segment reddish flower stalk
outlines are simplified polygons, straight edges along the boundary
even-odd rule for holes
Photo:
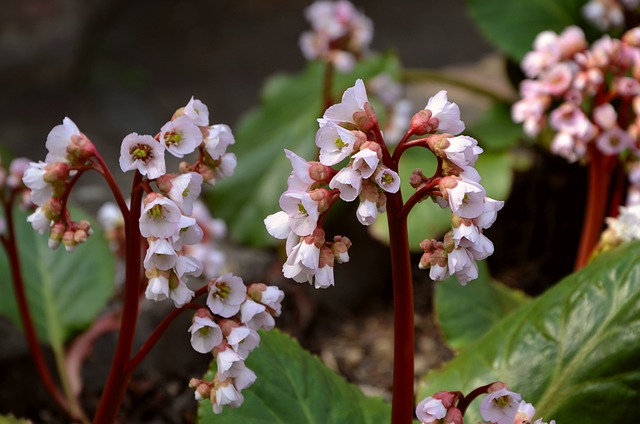
[[[142,193],[140,186],[142,175],[137,171],[133,183],[131,199],[131,208],[125,222],[126,244],[126,275],[123,312],[121,320],[119,337],[108,378],[94,418],[94,423],[110,423],[114,422],[120,408],[131,375],[131,371],[128,366],[132,349],[137,320],[139,301],[139,286],[141,270],[141,239],[138,221],[141,213]],[[104,175],[107,180],[110,175]]]

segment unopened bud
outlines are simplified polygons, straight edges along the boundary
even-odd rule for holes
[[[182,108],[177,109],[174,113],[171,118],[172,121],[179,117],[184,115],[185,114],[184,109],[184,107],[180,107]]]
[[[359,130],[366,132],[370,131],[375,128],[378,124],[378,120],[375,111],[368,101],[364,106],[364,111],[359,111],[354,113],[352,117],[355,123]]]
[[[166,194],[170,192],[170,191],[173,186],[172,181],[177,175],[175,174],[164,174],[155,180],[157,186],[159,190]]]
[[[452,406],[457,397],[455,394],[447,391],[440,391],[431,396],[435,399],[436,399],[440,400],[445,408],[448,409]]]
[[[410,184],[413,188],[418,189],[424,182],[427,178],[424,175],[422,170],[418,168],[412,172],[412,173],[409,180]]]
[[[78,224],[78,228],[81,230],[85,231],[89,236],[93,234],[93,231],[89,222],[90,221],[85,220],[81,220]]]
[[[87,240],[88,236],[87,232],[83,230],[79,229],[74,232],[73,239],[76,244],[80,244],[83,243]]]
[[[418,136],[427,134],[427,133],[431,132],[429,122],[432,116],[432,112],[427,109],[423,109],[415,114],[411,119],[410,124],[410,133]]]
[[[71,141],[67,147],[67,157],[72,166],[80,166],[85,164],[87,160],[96,155],[97,151],[94,145],[83,133],[71,136]]]
[[[447,413],[443,419],[442,418],[442,423],[445,424],[463,424],[463,417],[461,412],[458,408],[454,407],[450,407],[447,411]]]
[[[349,261],[348,249],[351,247],[351,241],[346,237],[339,236],[335,236],[333,244],[331,246],[331,250],[336,260],[340,263],[345,263]]]
[[[337,172],[336,170],[331,167],[322,164],[319,162],[313,161],[309,163],[309,175],[311,178],[313,180],[324,185],[329,183],[330,181]]]
[[[318,212],[321,214],[328,210],[331,204],[333,196],[331,191],[323,188],[319,188],[309,192],[309,195],[312,200],[317,203],[318,207]]]
[[[251,283],[247,288],[247,293],[248,297],[257,302],[261,302],[263,292],[267,290],[267,285],[262,283]]]
[[[54,187],[64,185],[69,175],[70,167],[66,163],[60,162],[57,162],[50,164],[45,167],[46,171],[43,177],[43,180]]]
[[[180,174],[184,174],[187,173],[192,172],[193,168],[188,162],[184,161],[181,161],[178,167],[179,171]]]
[[[49,220],[53,221],[57,221],[59,217],[62,210],[62,205],[61,201],[57,198],[53,196],[43,207],[43,213]]]
[[[57,249],[64,236],[66,230],[66,226],[61,222],[56,222],[51,228],[48,243],[49,248],[53,250]]]
[[[69,252],[72,252],[77,244],[74,239],[75,231],[71,230],[67,230],[64,234],[62,240],[66,250]]]

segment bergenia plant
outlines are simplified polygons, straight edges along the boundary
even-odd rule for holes
[[[275,238],[286,240],[287,259],[282,268],[284,276],[320,289],[334,285],[334,264],[348,262],[352,242],[344,235],[327,236],[322,225],[332,206],[339,200],[350,202],[358,200],[357,220],[364,225],[371,225],[381,213],[386,212],[390,237],[394,300],[394,369],[392,419],[394,423],[412,422],[414,397],[414,323],[412,278],[407,229],[407,216],[418,202],[430,199],[440,206],[451,210],[451,230],[446,233],[443,240],[425,239],[420,246],[423,252],[419,268],[429,269],[431,278],[437,281],[454,275],[463,286],[478,276],[476,261],[484,259],[493,253],[493,244],[482,232],[494,222],[503,202],[488,198],[474,166],[482,150],[475,139],[460,134],[465,128],[457,105],[449,101],[445,91],[440,91],[428,101],[426,107],[412,117],[409,128],[392,151],[380,129],[376,113],[368,98],[364,82],[358,79],[354,85],[345,91],[340,102],[329,107],[320,119],[315,141],[319,151],[319,161],[308,161],[289,151],[285,151],[293,169],[288,180],[288,188],[280,197],[281,210],[267,217],[265,223],[268,232]],[[415,192],[405,200],[401,194],[398,167],[402,154],[411,148],[424,148],[437,158],[437,167],[427,175],[418,168],[408,177]]]
[[[243,401],[242,390],[255,382],[256,376],[244,363],[251,351],[258,346],[260,339],[257,330],[274,328],[274,317],[280,315],[283,292],[274,286],[259,284],[245,285],[241,278],[230,273],[220,276],[222,256],[214,247],[202,244],[224,231],[219,222],[214,221],[198,200],[203,183],[214,184],[217,179],[234,174],[236,157],[226,149],[235,142],[230,128],[224,124],[210,125],[208,107],[193,97],[184,107],[180,108],[155,136],[132,133],[123,138],[120,150],[119,166],[123,172],[135,172],[129,200],[125,199],[111,171],[94,145],[69,118],[51,130],[46,143],[48,153],[44,162],[14,161],[8,183],[9,196],[3,196],[7,230],[0,236],[9,256],[18,303],[30,347],[39,372],[49,392],[75,420],[89,421],[74,395],[65,387],[64,394],[57,387],[38,346],[25,292],[13,225],[12,202],[27,193],[36,210],[27,218],[37,232],[49,234],[49,247],[55,249],[62,243],[69,252],[92,235],[91,226],[87,220],[74,221],[68,206],[69,196],[82,175],[89,171],[96,171],[106,180],[116,202],[105,205],[99,213],[112,249],[124,260],[124,282],[118,339],[110,371],[93,422],[98,423],[114,423],[133,371],[144,358],[173,319],[184,310],[195,310],[189,331],[193,349],[200,353],[213,355],[218,366],[213,381],[194,379],[189,383],[195,390],[196,399],[209,398],[217,414],[225,407],[239,407]],[[137,352],[132,352],[141,295],[152,301],[172,300],[175,307],[151,334]],[[175,173],[167,173],[165,155],[184,158],[196,153],[193,163],[183,159]],[[205,275],[207,283],[194,289],[195,277]],[[66,371],[59,368],[58,373],[64,381]],[[86,284],[91,284],[91,276],[87,276]]]
[[[552,135],[550,150],[572,162],[589,163],[589,188],[586,213],[576,265],[579,269],[588,262],[599,238],[605,215],[617,216],[620,204],[632,205],[640,202],[640,147],[637,142],[640,131],[640,40],[640,26],[625,32],[620,39],[604,36],[589,46],[581,29],[572,25],[559,34],[549,31],[541,32],[534,41],[534,49],[523,58],[522,67],[527,77],[520,85],[521,99],[513,105],[512,114],[514,121],[523,123],[525,132],[532,137],[546,131]]]

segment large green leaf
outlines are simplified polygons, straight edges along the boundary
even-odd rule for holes
[[[486,262],[478,262],[479,274],[478,279],[470,282],[465,286],[460,285],[454,276],[436,285],[435,309],[437,319],[449,346],[457,350],[478,339],[492,327],[498,321],[530,300],[525,294],[520,291],[510,288],[491,279]]]
[[[243,392],[244,404],[238,409],[225,408],[220,415],[214,415],[210,400],[201,401],[199,409],[199,423],[232,424],[292,423],[301,424],[311,423],[334,424],[386,423],[390,422],[390,406],[381,399],[365,397],[357,387],[348,383],[340,376],[322,364],[318,358],[303,350],[295,340],[276,330],[261,333],[261,344],[249,357],[246,362],[247,366],[257,374],[257,381]],[[212,380],[215,373],[215,360],[205,379]]]
[[[410,248],[414,251],[419,251],[420,242],[425,239],[438,238],[451,228],[451,210],[443,209],[430,200],[425,200],[414,207],[409,215],[407,224],[408,228]],[[486,150],[479,158],[475,166],[482,178],[481,183],[485,188],[489,197],[496,199],[504,199],[508,196],[512,182],[511,157],[509,151],[503,150]],[[424,149],[414,148],[405,152],[401,158],[399,170],[401,181],[401,188],[405,202],[415,191],[409,183],[409,177],[416,168],[421,168],[426,176],[431,176],[438,166],[435,157]],[[389,236],[386,215],[381,215],[371,227],[371,231],[374,236],[385,243],[389,243]]]
[[[580,9],[586,0],[467,0],[470,14],[488,39],[505,53],[514,59],[521,60],[525,53],[532,49],[533,40],[537,34],[545,30],[551,30],[558,32],[571,25],[584,25]]]
[[[39,339],[43,342],[59,347],[71,336],[90,325],[114,292],[115,259],[99,229],[95,228],[95,233],[83,244],[79,246],[70,254],[62,246],[54,251],[48,248],[47,241],[48,235],[39,235],[26,220],[27,214],[15,210],[15,222],[18,246],[28,301]],[[5,250],[0,249],[0,313],[21,326]],[[71,215],[77,220],[87,216],[74,209]]]
[[[459,390],[466,394],[474,388],[498,380],[505,382],[537,408],[538,415],[562,423],[598,424],[604,422],[640,422],[640,411],[636,404],[640,396],[640,243],[636,242],[625,247],[604,254],[582,270],[566,278],[537,299],[522,307],[497,324],[478,341],[467,346],[457,357],[442,368],[426,375],[418,397],[423,398],[439,390]],[[468,422],[475,422],[479,419],[478,408],[479,402],[474,402],[468,416]]]
[[[246,116],[234,130],[236,142],[232,149],[238,157],[238,164],[234,177],[219,181],[212,192],[211,204],[214,215],[226,219],[232,235],[236,240],[260,246],[272,244],[276,241],[265,230],[263,221],[266,216],[279,210],[278,199],[286,188],[287,178],[291,171],[291,166],[282,149],[289,149],[308,160],[317,160],[317,149],[314,142],[318,125],[316,119],[323,114],[322,91],[324,64],[313,61],[302,74],[294,75],[282,75],[271,78],[262,92],[262,106]],[[394,54],[375,55],[358,64],[355,70],[347,74],[335,73],[333,89],[338,102],[343,91],[354,84],[357,78],[367,79],[384,72],[393,75],[398,74],[399,64]]]

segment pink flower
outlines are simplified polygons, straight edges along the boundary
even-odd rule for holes
[[[279,239],[286,239],[289,235],[291,231],[291,227],[289,223],[289,216],[285,211],[280,211],[266,217],[264,220],[265,226],[269,234],[273,237]]]
[[[450,275],[455,275],[461,285],[466,285],[467,282],[476,279],[478,276],[478,272],[477,265],[472,254],[466,249],[462,247],[458,247],[448,254],[448,268]]]
[[[423,400],[417,405],[416,410],[416,415],[419,420],[423,423],[433,423],[445,417],[447,410],[440,399],[435,399],[430,396]]]
[[[340,192],[340,198],[345,201],[349,202],[355,200],[362,190],[362,177],[360,173],[351,167],[348,166],[341,169],[332,179],[329,184],[330,189],[338,189]]]
[[[600,134],[596,140],[596,144],[600,151],[608,155],[616,155],[620,153],[624,150],[633,146],[634,141],[628,133],[619,127],[615,127]]]
[[[425,108],[427,110],[431,111],[431,117],[438,119],[439,123],[438,128],[440,132],[453,134],[454,135],[458,134],[465,129],[465,124],[460,118],[460,111],[458,105],[455,103],[448,101],[447,95],[447,91],[441,90],[434,96],[430,98]]]
[[[204,145],[206,152],[210,155],[212,159],[217,160],[221,158],[225,153],[228,147],[229,146],[235,143],[235,139],[229,126],[222,124],[219,124],[208,127],[208,134],[204,140]]]
[[[284,212],[286,212],[289,218],[289,224],[293,232],[300,236],[305,236],[311,234],[317,225],[319,214],[318,203],[312,199],[311,195],[307,192],[285,191],[280,198],[279,203]]]
[[[47,136],[46,145],[48,153],[45,159],[46,163],[60,162],[69,163],[67,157],[68,155],[67,148],[71,143],[72,137],[81,135],[80,131],[73,121],[66,116],[63,120],[63,124],[55,126]]]
[[[184,115],[168,122],[161,128],[160,135],[160,139],[165,145],[168,152],[177,157],[180,158],[191,153],[200,145],[203,140],[203,134],[190,117]]]
[[[309,171],[310,167],[310,163],[293,152],[285,149],[285,155],[290,160],[293,170],[288,179],[288,190],[303,192],[308,191],[315,182],[311,177]]]
[[[164,159],[164,145],[159,143],[152,137],[148,135],[139,135],[136,133],[131,133],[124,138],[121,147],[121,152],[119,161],[122,171],[125,172],[136,169],[143,175],[145,175],[150,179],[154,179],[159,177],[164,174],[166,169]]]
[[[387,192],[396,193],[400,188],[400,178],[396,172],[386,167],[381,165],[377,169],[374,175],[374,180],[380,188]]]
[[[353,115],[358,112],[364,112],[365,105],[369,102],[364,84],[362,80],[358,79],[353,87],[348,88],[343,94],[341,103],[330,106],[325,112],[323,118],[317,119],[321,127],[331,122],[338,124],[348,124],[357,125]]]
[[[240,306],[246,298],[246,287],[241,278],[228,273],[209,282],[206,304],[213,313],[221,316],[227,318],[231,317],[240,311]]]
[[[181,209],[184,214],[189,215],[192,213],[193,207],[193,203],[200,195],[203,178],[200,174],[193,172],[189,172],[173,177],[170,182],[170,188],[167,194],[170,199]]]
[[[139,220],[140,230],[142,237],[170,238],[180,230],[181,212],[177,205],[169,199],[155,193],[150,193],[145,200],[145,206],[141,213]]]
[[[196,99],[192,96],[189,102],[184,108],[184,114],[192,120],[196,125],[201,127],[205,127],[209,125],[209,114],[208,107],[203,103],[200,100]]]
[[[518,393],[511,392],[505,387],[501,389],[490,393],[483,399],[480,407],[481,415],[484,420],[498,424],[513,424],[515,416],[518,410],[521,397]]]
[[[452,212],[457,215],[463,218],[475,218],[482,214],[484,207],[484,200],[486,196],[485,190],[479,183],[472,181],[460,179],[453,177],[445,177],[441,184],[444,188],[446,196],[445,197],[448,201]]]
[[[216,324],[211,315],[205,308],[200,308],[193,317],[193,322],[188,331],[191,332],[191,342],[192,346],[197,352],[205,354],[210,352],[223,341],[222,331],[219,326]]]
[[[379,150],[375,151],[369,148],[364,148],[357,153],[352,156],[353,161],[352,165],[353,169],[360,172],[362,178],[368,178],[373,174],[377,167],[379,162]]]
[[[479,147],[477,142],[474,138],[466,136],[458,136],[456,137],[447,138],[449,146],[443,149],[447,159],[459,167],[462,168],[475,165],[479,154],[483,153],[483,149]]]
[[[325,125],[321,126],[317,132],[315,141],[316,145],[320,150],[319,159],[322,164],[329,166],[335,165],[345,159],[353,152],[355,144],[359,139],[353,132],[341,127],[335,123],[330,121]]]

